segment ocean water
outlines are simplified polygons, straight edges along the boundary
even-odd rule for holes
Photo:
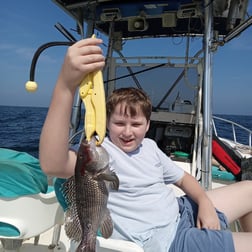
[[[38,149],[39,139],[41,131],[47,112],[47,108],[22,107],[6,106],[0,106],[0,148],[7,148],[19,151],[26,152],[38,158]]]
[[[2,106],[1,106],[0,107],[0,148],[7,148],[19,151],[26,152],[38,158],[38,151],[39,139],[42,127],[48,110],[47,108],[29,107]],[[252,130],[252,116],[224,115],[216,115],[238,123],[251,130]],[[218,135],[224,137],[230,137],[231,135],[226,135],[226,126],[221,123],[217,125]],[[248,135],[242,131],[238,131],[237,140],[245,144],[248,144]]]

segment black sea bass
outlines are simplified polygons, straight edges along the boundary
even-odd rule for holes
[[[111,236],[113,229],[113,225],[107,205],[108,193],[108,185],[113,189],[118,190],[119,184],[119,180],[115,173],[109,170],[109,156],[105,149],[101,146],[96,146],[94,137],[88,144],[86,140],[82,140],[78,153],[74,176],[68,179],[63,186],[63,191],[68,207],[66,211],[66,223],[65,227],[67,236],[72,239],[81,242],[76,251],[77,252],[95,252],[97,231],[99,230],[103,237],[107,238]]]

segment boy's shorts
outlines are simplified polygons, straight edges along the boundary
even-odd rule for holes
[[[235,252],[232,235],[231,231],[229,230],[229,226],[225,215],[217,210],[216,211],[218,215],[220,222],[221,226],[221,230],[199,229],[196,226],[196,221],[198,209],[197,204],[192,201],[191,199],[186,196],[178,198],[178,200],[181,217],[177,230],[175,237],[170,247],[169,252],[231,252]]]

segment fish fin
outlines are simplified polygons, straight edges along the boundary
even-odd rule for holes
[[[111,181],[110,186],[111,189],[116,190],[118,191],[119,187],[119,179],[115,172],[111,172],[111,175],[114,179]]]
[[[65,213],[65,232],[68,238],[72,239],[78,242],[81,241],[82,237],[82,230],[81,226],[77,213],[77,209],[75,205],[74,205],[70,207],[69,208]]]
[[[62,196],[63,194],[67,207],[65,213],[65,230],[67,237],[76,241],[80,241],[82,238],[82,231],[81,226],[78,215],[77,210],[75,194],[75,181],[74,177],[71,177],[65,181],[63,184],[61,188]]]
[[[75,201],[75,181],[74,176],[72,176],[64,182],[61,186],[60,190],[68,207]]]
[[[108,209],[106,209],[104,216],[103,214],[103,219],[101,221],[100,227],[100,231],[102,235],[104,238],[108,238],[112,235],[113,229],[113,224],[112,219],[110,215],[110,213]]]
[[[114,190],[118,190],[119,186],[119,179],[115,172],[112,172],[108,173],[102,173],[97,176],[97,179],[105,180],[111,183],[109,183],[110,188]]]

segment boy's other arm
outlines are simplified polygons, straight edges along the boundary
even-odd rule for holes
[[[212,202],[211,201],[197,180],[192,176],[186,172],[185,172],[184,176],[175,184],[177,186],[185,192],[185,194],[189,196],[193,201],[197,203],[198,207],[197,226],[199,228],[217,229],[218,230],[220,229],[220,225],[219,220]]]

